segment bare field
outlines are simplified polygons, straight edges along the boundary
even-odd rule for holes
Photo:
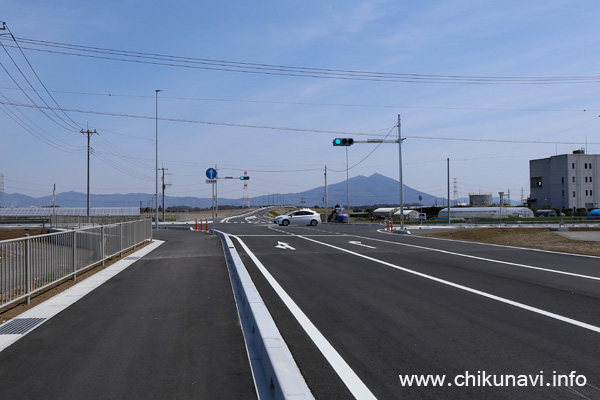
[[[0,229],[0,240],[6,240],[26,237],[26,235],[32,236],[37,235],[48,233],[48,229],[36,228],[24,228],[22,229]]]
[[[475,229],[464,229],[456,231],[431,234],[426,236],[437,237],[458,240],[497,244],[511,246],[531,248],[544,250],[600,256],[600,242],[578,241],[565,238],[560,236],[546,228],[477,228]],[[584,229],[572,229],[572,231],[580,231]]]

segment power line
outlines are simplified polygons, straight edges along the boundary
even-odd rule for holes
[[[59,114],[53,113],[64,122],[75,129],[79,129],[80,128],[78,124],[70,118],[70,116],[65,113],[45,85],[35,70],[23,51],[18,42],[12,33],[9,27],[5,23],[5,26],[21,54],[34,74],[38,81],[44,89],[45,91],[54,103],[71,122],[73,124],[70,124],[58,115]],[[35,88],[31,88],[35,91]],[[47,105],[45,101],[43,102]]]
[[[10,54],[0,39],[0,45],[6,53],[10,59],[21,75],[34,92],[42,101],[46,107],[42,107],[37,104],[27,93],[23,88],[12,75],[4,65],[4,64],[0,62],[0,65],[15,84],[34,106],[48,118],[55,123],[61,127],[67,130],[73,131],[73,127],[63,125],[57,121],[45,112],[44,109],[52,111],[60,120],[64,121],[47,103],[41,96],[37,90],[34,87]],[[12,45],[7,47],[13,47]]]
[[[433,106],[417,106],[374,104],[342,103],[326,103],[310,102],[288,101],[235,99],[217,98],[184,97],[168,96],[163,96],[162,99],[192,101],[221,102],[260,104],[291,105],[320,106],[345,107],[378,108],[388,108],[396,110],[401,109],[447,110],[484,111],[516,111],[539,112],[593,112],[600,111],[600,109],[561,109],[539,108],[506,108],[484,107]],[[84,92],[64,91],[56,90],[54,93],[94,96],[141,98],[154,98],[154,96],[142,95],[135,95],[112,93],[98,93]],[[0,87],[0,89],[7,90],[17,90],[16,88]]]
[[[74,146],[63,141],[49,133],[40,127],[16,107],[12,107],[24,118],[22,118],[14,112],[5,104],[1,104],[2,111],[10,118],[27,132],[37,139],[58,150],[69,152],[80,152],[83,146]],[[23,119],[26,119],[33,125],[46,134],[46,136],[38,132]],[[1,92],[0,96],[6,98]],[[58,143],[59,142],[65,143],[65,145]]]
[[[160,117],[158,119],[162,121],[188,123],[233,127],[241,127],[245,128],[300,132],[313,133],[321,133],[350,136],[368,136],[381,137],[382,135],[371,134],[373,133],[339,131],[289,127],[279,127],[263,125],[256,125],[220,122],[180,119]],[[404,135],[405,138],[413,139],[474,142],[505,143],[553,144],[574,144],[579,145],[584,143],[580,141],[562,142],[556,141],[546,142],[542,141],[528,140],[497,139],[479,138],[465,138]],[[72,112],[110,116],[153,120],[157,117],[138,115],[95,111],[91,111],[72,109],[66,109],[66,111]],[[24,107],[34,107],[32,105],[10,102],[4,102],[0,101],[1,104]],[[600,144],[600,142],[586,142],[589,144]]]
[[[501,76],[473,76],[396,73],[292,66],[258,63],[254,63],[167,55],[78,45],[23,38],[19,38],[20,41],[34,47],[22,47],[28,50],[66,55],[108,60],[177,67],[243,73],[329,79],[410,83],[464,84],[479,85],[483,84],[522,85],[569,84],[596,83],[600,82],[600,76],[537,77]],[[61,50],[49,50],[50,48]]]
[[[204,121],[180,119],[161,117],[157,118],[162,121],[176,122],[223,126],[234,127],[241,127],[259,129],[263,129],[300,132],[323,133],[342,135],[366,135],[377,136],[368,133],[348,132],[329,130],[322,130],[299,128],[281,127],[277,127],[262,125],[255,125],[231,123],[222,122]],[[128,114],[91,111],[72,109],[67,109],[65,111],[89,114],[112,116],[120,117],[155,120],[156,116],[147,116]],[[10,102],[0,102],[0,104],[5,104],[14,106],[27,107],[32,108],[33,106],[26,104]]]

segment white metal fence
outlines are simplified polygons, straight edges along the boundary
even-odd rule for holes
[[[0,241],[0,308],[9,304],[26,299],[28,303],[32,294],[48,287],[63,279],[70,277],[75,279],[76,273],[136,246],[152,239],[152,220],[140,220],[115,224],[9,240]]]

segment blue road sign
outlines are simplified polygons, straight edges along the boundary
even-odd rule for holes
[[[214,179],[217,177],[217,173],[216,169],[212,168],[210,168],[206,170],[206,177],[209,179]]]

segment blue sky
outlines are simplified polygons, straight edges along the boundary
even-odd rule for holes
[[[272,75],[174,67],[73,56],[23,49],[28,61],[61,108],[66,112],[78,127],[94,129],[91,181],[92,193],[154,193],[155,127],[155,89],[163,89],[158,98],[159,117],[177,121],[159,120],[159,167],[168,168],[169,195],[209,197],[211,188],[205,182],[205,169],[218,165],[220,176],[237,176],[249,171],[249,197],[272,193],[300,192],[323,184],[323,166],[329,166],[328,183],[345,181],[345,148],[330,145],[336,130],[359,140],[387,135],[402,114],[404,184],[436,196],[446,196],[446,159],[450,157],[450,175],[461,198],[471,192],[510,191],[513,201],[529,194],[529,160],[570,152],[588,144],[589,153],[600,153],[599,30],[600,3],[593,1],[327,1],[101,1],[2,1],[0,16],[22,47],[30,47],[22,39],[167,55],[259,64],[388,73],[470,77],[548,77],[550,84],[499,84],[496,79],[483,84],[463,83],[385,82]],[[58,192],[86,190],[86,138],[75,130],[59,126],[35,108],[6,106],[0,110],[0,173],[4,175],[5,192],[40,196],[51,194],[54,182]],[[350,167],[350,176],[379,173],[398,180],[398,146],[385,143],[376,149],[372,144],[357,144],[349,148]],[[0,69],[1,102],[32,104],[4,70]],[[26,76],[48,103],[52,102],[18,50],[6,37],[2,43]],[[222,181],[218,194],[236,199],[243,195],[241,181]],[[0,49],[0,61],[24,90],[29,88],[4,49]],[[37,123],[31,133],[6,114],[12,112]],[[576,83],[553,78],[585,78]],[[536,143],[504,143],[497,140],[540,142]],[[26,90],[38,104],[42,104],[32,91]],[[273,129],[278,127],[307,130],[297,131]],[[125,114],[143,119],[105,114]]]

